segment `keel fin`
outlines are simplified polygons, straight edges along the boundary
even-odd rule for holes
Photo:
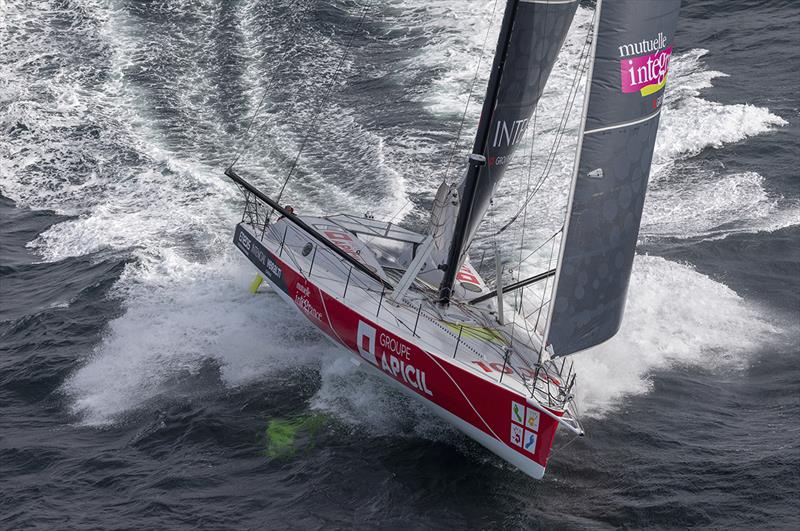
[[[256,294],[264,279],[264,277],[259,274],[258,273],[255,278],[250,285],[249,289],[252,294]]]

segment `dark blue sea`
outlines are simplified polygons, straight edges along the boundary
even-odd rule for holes
[[[577,441],[560,432],[544,481],[535,482],[363,372],[268,290],[248,292],[255,270],[230,244],[235,223],[241,218],[242,197],[221,173],[234,158],[266,191],[277,191],[307,137],[284,198],[302,212],[372,213],[421,231],[454,145],[460,161],[471,143],[503,2],[468,0],[0,0],[0,529],[576,529],[621,528],[800,529],[800,14],[796,0],[690,0],[684,2],[623,329],[613,341],[574,357],[586,437]],[[538,112],[538,135],[498,191],[490,222],[500,224],[517,210],[527,171],[543,166],[560,119],[594,5],[582,3]],[[575,108],[551,174],[530,208],[524,244],[533,248],[562,223],[579,114]],[[505,260],[513,266],[516,238],[501,242]],[[469,96],[480,55],[475,92]]]

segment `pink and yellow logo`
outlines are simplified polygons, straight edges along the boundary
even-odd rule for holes
[[[657,38],[627,45],[620,46],[622,92],[627,93],[641,92],[642,98],[660,91],[665,85],[673,46],[666,47],[666,37],[660,32]]]

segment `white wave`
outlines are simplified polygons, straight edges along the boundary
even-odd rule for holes
[[[708,52],[702,49],[694,49],[680,55],[676,61],[671,75],[665,112],[662,117],[654,158],[654,163],[641,229],[643,238],[661,237],[684,238],[706,237],[717,238],[740,232],[774,231],[800,223],[800,204],[783,197],[767,194],[763,176],[755,172],[724,174],[724,168],[710,163],[696,163],[688,159],[707,149],[718,149],[727,144],[743,141],[749,137],[766,133],[788,123],[765,108],[744,104],[722,104],[701,98],[702,90],[712,87],[714,79],[728,75],[705,69],[702,59]]]
[[[431,411],[418,401],[409,398],[406,394],[353,364],[349,356],[340,356],[332,355],[323,357],[320,370],[321,382],[320,388],[315,394],[310,404],[313,409],[335,415],[337,419],[349,425],[365,431],[371,436],[424,437],[430,440],[437,440],[453,442],[455,429],[435,417]]]
[[[618,405],[622,397],[649,392],[655,371],[679,365],[693,365],[711,369],[734,369],[746,366],[751,355],[782,331],[769,316],[769,312],[742,298],[725,285],[697,272],[691,266],[675,263],[658,257],[636,256],[625,316],[620,333],[606,343],[574,357],[579,379],[578,398],[586,414],[593,416],[602,415]]]
[[[204,128],[183,132],[187,142],[177,151],[158,130],[126,76],[128,68],[157,60],[159,48],[140,41],[135,25],[105,3],[82,2],[82,8],[96,19],[86,37],[109,53],[109,74],[103,85],[88,88],[78,73],[65,71],[47,80],[25,79],[22,66],[45,62],[59,49],[24,32],[0,34],[9,48],[29,46],[33,51],[0,73],[0,136],[20,125],[30,131],[31,143],[15,139],[0,146],[0,187],[23,204],[77,215],[75,219],[53,226],[34,243],[49,261],[105,249],[132,249],[134,259],[114,289],[124,300],[125,314],[110,322],[99,345],[64,385],[74,412],[89,424],[105,424],[170,392],[175,381],[194,376],[210,361],[218,366],[222,384],[233,387],[275,375],[284,369],[320,370],[323,384],[311,403],[373,433],[452,438],[429,414],[373,378],[357,373],[348,360],[281,302],[268,295],[253,297],[245,291],[252,270],[228,242],[238,211],[236,191],[221,179],[215,163],[235,151],[226,133],[209,116]],[[578,358],[582,402],[596,415],[608,410],[623,396],[648,391],[653,371],[677,363],[739,364],[772,329],[756,308],[721,284],[685,266],[654,258],[638,257],[625,322],[617,339]],[[703,67],[701,50],[677,55],[657,153],[658,170],[646,211],[644,232],[661,237],[704,234],[733,223],[737,231],[764,225],[786,211],[784,203],[764,192],[763,178],[753,173],[706,176],[706,180],[678,179],[670,168],[701,151],[762,134],[783,123],[766,109],[745,105],[724,105],[702,99],[701,91],[720,75]],[[495,2],[397,0],[388,4],[397,10],[390,19],[403,46],[403,26],[421,31],[430,41],[419,59],[401,67],[434,73],[421,99],[425,109],[450,124],[459,122],[485,33],[492,48],[497,31],[488,24]],[[323,189],[331,204],[308,203],[299,205],[309,211],[332,206],[358,212],[368,209],[393,214],[411,193],[431,195],[439,181],[442,146],[432,146],[430,131],[411,131],[391,140],[361,126],[349,111],[333,105],[322,126],[327,135],[349,135],[370,148],[368,152],[385,196],[365,200],[324,175],[311,176],[312,185]],[[581,7],[539,111],[539,132],[534,159],[540,167],[562,109],[591,12]],[[562,220],[577,125],[572,119],[552,177],[541,191],[541,234],[550,233]],[[179,114],[205,117],[204,97],[213,90],[200,70],[187,69],[171,80],[182,88]],[[244,84],[253,111],[266,73],[257,65],[264,57],[257,29],[246,25],[255,3],[244,6],[242,31],[252,48]],[[105,142],[137,157],[129,164],[121,164],[89,141],[72,141],[62,132],[88,123],[100,128]],[[467,144],[478,119],[480,94],[490,60],[487,54],[461,140]],[[278,153],[296,154],[299,139],[287,119],[274,136]],[[10,13],[0,27],[23,26],[49,14],[45,10]],[[522,164],[508,176],[505,194],[511,198],[524,183],[527,169]],[[203,15],[199,5],[188,1],[163,8]],[[501,220],[516,209],[517,201],[511,201],[495,215]],[[710,191],[721,189],[733,200],[707,200]],[[332,67],[319,53],[308,69]],[[218,154],[203,153],[211,143],[205,136],[222,145]],[[20,173],[37,165],[56,169],[47,171]],[[195,35],[201,54],[208,34]],[[265,181],[280,184],[280,176],[266,172]],[[329,40],[307,44],[324,49]],[[84,163],[96,169],[81,175]]]
[[[702,98],[702,90],[713,87],[713,80],[728,75],[721,72],[706,69],[702,59],[709,51],[702,49],[692,49],[679,55],[671,68],[666,101],[666,109],[661,119],[654,160],[656,167],[695,155],[708,148],[719,148],[726,144],[737,142],[749,137],[765,133],[777,126],[787,125],[786,121],[765,108],[746,104],[723,104]]]
[[[168,254],[160,256],[158,264],[141,264],[129,267],[117,287],[117,294],[125,296],[125,314],[109,323],[101,342],[79,370],[67,379],[63,388],[72,399],[71,409],[87,425],[101,425],[116,421],[127,413],[171,394],[181,381],[195,377],[210,361],[218,368],[220,381],[224,386],[235,387],[268,377],[287,369],[317,371],[321,354],[332,349],[275,295],[268,292],[254,296],[242,288],[252,277],[251,268],[238,258],[220,260],[203,265]]]
[[[676,188],[671,181],[653,183],[648,192],[642,223],[642,239],[677,236],[684,238],[694,237],[719,238],[735,233],[766,231],[770,232],[800,223],[800,205],[782,197],[770,197],[764,189],[764,177],[754,172],[749,172],[720,176],[713,172],[699,168],[683,178],[682,186]]]

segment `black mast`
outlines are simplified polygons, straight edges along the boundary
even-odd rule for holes
[[[489,81],[472,153],[469,158],[469,164],[463,193],[449,251],[444,277],[440,285],[439,296],[440,303],[445,304],[449,303],[456,274],[458,270],[468,226],[472,212],[474,199],[481,167],[486,163],[485,153],[492,120],[497,101],[500,85],[512,35],[513,26],[520,0],[508,0],[505,11]]]

